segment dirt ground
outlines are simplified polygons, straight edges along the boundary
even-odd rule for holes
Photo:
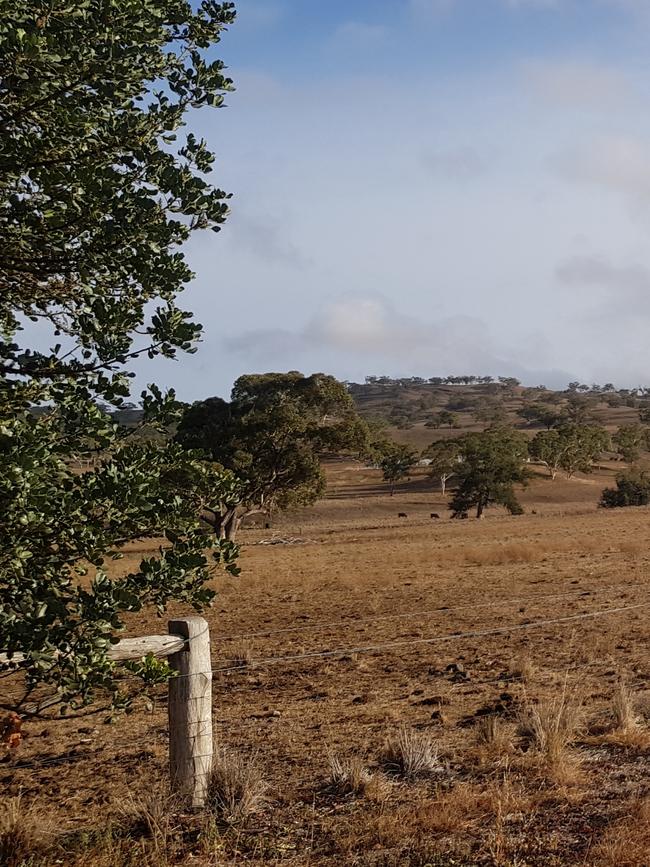
[[[27,736],[15,758],[0,765],[0,783],[6,796],[21,793],[23,808],[52,823],[70,848],[55,863],[368,865],[643,865],[650,864],[650,700],[648,508],[599,511],[596,501],[617,467],[572,480],[537,478],[522,495],[527,514],[514,518],[492,508],[484,520],[450,521],[445,499],[422,472],[389,496],[375,471],[335,461],[328,466],[329,495],[314,508],[283,517],[269,529],[251,527],[242,531],[241,577],[217,577],[219,596],[205,616],[210,623],[214,669],[230,669],[214,675],[214,724],[218,744],[253,758],[267,784],[265,801],[247,820],[196,830],[197,818],[186,816],[153,847],[151,825],[129,841],[130,861],[121,842],[112,842],[114,857],[92,853],[100,830],[119,826],[152,796],[164,799],[167,753],[166,694],[161,688],[152,704],[107,724],[103,714],[27,724]],[[386,741],[401,730],[429,740],[438,756],[436,769],[412,781],[391,772],[384,759]],[[557,720],[573,714],[566,745],[556,753],[531,737],[524,724],[536,706]],[[352,793],[331,784],[331,758],[364,766],[371,776]],[[129,622],[129,635],[165,632],[165,623],[150,614]],[[118,568],[137,562],[145,547],[132,546]],[[626,722],[619,710],[623,694],[632,708]]]

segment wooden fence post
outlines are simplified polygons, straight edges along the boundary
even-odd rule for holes
[[[183,649],[169,656],[170,666],[179,674],[169,680],[169,698],[168,703],[170,772],[172,789],[188,797],[195,808],[205,804],[208,780],[212,765],[213,748],[212,729],[212,682],[209,627],[205,619],[200,617],[170,620],[168,626],[170,634],[181,636],[187,640]]]

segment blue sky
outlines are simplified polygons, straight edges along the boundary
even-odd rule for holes
[[[644,0],[335,0],[240,0],[238,20],[218,46],[237,87],[223,110],[198,112],[190,122],[218,154],[213,180],[233,193],[231,218],[221,233],[195,236],[187,251],[197,277],[182,300],[205,326],[205,340],[197,355],[148,366],[145,376],[177,389],[186,400],[226,393],[239,373],[269,370],[327,371],[347,380],[368,374],[433,376],[450,373],[513,374],[532,384],[561,385],[574,378],[632,385],[650,382],[650,4]]]

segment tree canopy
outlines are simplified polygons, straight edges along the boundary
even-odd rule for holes
[[[352,399],[344,385],[331,376],[317,374],[307,377],[298,372],[242,376],[234,384],[230,402],[216,397],[193,404],[185,412],[176,433],[176,442],[190,449],[200,449],[208,459],[233,472],[239,481],[237,495],[215,504],[203,518],[223,537],[234,538],[243,517],[256,512],[270,513],[274,510],[309,505],[324,493],[325,483],[320,463],[320,454],[342,452],[363,453],[367,446],[368,428],[357,415]]]
[[[109,3],[99,0],[76,3],[6,0],[0,22],[0,475],[0,648],[24,654],[26,693],[13,706],[21,706],[38,684],[48,684],[63,704],[91,702],[98,687],[110,691],[115,702],[123,701],[106,651],[123,625],[122,615],[152,604],[160,611],[173,599],[199,608],[213,596],[206,583],[213,570],[191,499],[182,498],[172,481],[181,466],[206,475],[208,470],[177,445],[138,444],[105,410],[119,408],[130,395],[129,359],[193,351],[200,328],[175,300],[192,275],[179,246],[197,229],[218,229],[226,216],[228,196],[205,179],[214,159],[205,142],[183,129],[187,110],[219,105],[232,86],[221,61],[206,58],[234,17],[233,4],[205,1],[198,7],[186,0]],[[159,553],[119,580],[108,578],[107,564],[131,538],[166,535]],[[152,387],[142,395],[145,423],[165,427],[178,409],[173,395]],[[91,454],[100,460],[92,472],[78,472],[74,460]],[[215,546],[214,555],[234,570],[232,545]],[[229,474],[214,470],[209,481],[212,488],[232,486]]]
[[[523,510],[516,497],[514,487],[515,483],[525,484],[529,476],[524,464],[528,452],[526,435],[509,428],[490,428],[482,433],[472,433],[459,438],[459,460],[457,470],[458,485],[449,506],[455,518],[476,507],[476,517],[480,518],[487,507],[492,504],[502,505],[513,514],[520,514]]]
[[[635,468],[616,476],[616,488],[607,488],[602,491],[600,506],[606,508],[611,508],[631,506],[644,506],[650,504],[650,473],[646,470]]]
[[[422,457],[430,461],[429,470],[431,476],[439,480],[443,496],[446,491],[446,482],[457,472],[460,460],[461,444],[461,438],[441,440],[432,443],[423,451]]]

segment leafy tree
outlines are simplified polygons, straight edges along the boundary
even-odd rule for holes
[[[459,464],[460,444],[459,439],[450,439],[437,441],[428,446],[422,453],[422,457],[430,460],[429,469],[431,476],[439,480],[442,493],[446,494],[446,483],[456,472]]]
[[[229,491],[225,500],[214,499],[213,507],[203,512],[203,519],[221,538],[234,539],[243,518],[251,514],[313,504],[325,491],[325,482],[320,463],[320,454],[347,451],[362,453],[368,448],[368,426],[358,417],[348,390],[333,377],[319,374],[306,377],[297,371],[242,376],[235,382],[229,402],[216,397],[195,403],[187,409],[179,425],[175,440],[186,448],[203,452],[208,459],[233,472],[240,483],[237,491]]]
[[[384,481],[388,482],[390,486],[390,495],[393,496],[396,483],[407,476],[418,460],[416,452],[408,446],[390,441],[375,445],[376,461],[382,472]]]
[[[512,514],[521,514],[523,510],[516,498],[513,485],[517,483],[526,484],[528,476],[524,463],[528,453],[527,437],[523,434],[508,428],[493,428],[480,433],[468,434],[458,440],[460,461],[457,468],[458,485],[450,504],[454,518],[476,507],[476,517],[480,519],[485,508],[494,503],[505,506]]]
[[[442,410],[437,415],[437,421],[439,422],[439,426],[448,426],[450,429],[459,427],[458,417],[455,413],[448,410]]]
[[[638,460],[642,449],[646,447],[647,443],[647,429],[638,424],[621,425],[612,437],[612,441],[615,446],[617,451],[627,463],[632,463]]]
[[[98,689],[109,691],[117,704],[124,702],[106,651],[123,625],[123,614],[153,605],[160,613],[172,599],[200,608],[214,595],[205,583],[212,573],[208,538],[200,531],[192,500],[179,495],[171,481],[180,468],[199,473],[213,490],[232,485],[229,474],[204,467],[178,446],[136,442],[102,407],[118,409],[129,396],[128,359],[192,351],[201,328],[174,301],[192,275],[179,248],[196,228],[218,229],[227,212],[226,195],[205,180],[213,159],[204,142],[182,129],[187,110],[220,105],[231,84],[220,61],[205,58],[235,14],[231,3],[206,2],[196,9],[186,0],[153,0],[108,4],[102,0],[72,3],[5,0],[0,18],[0,503],[0,648],[24,654],[25,695],[9,703],[18,708],[44,683],[64,705],[90,703]],[[146,558],[123,578],[110,580],[105,565],[132,538],[166,535],[158,556]],[[143,395],[143,422],[165,429],[178,409],[173,397],[153,387]],[[31,348],[22,328],[31,319],[54,344],[49,350]],[[100,456],[95,471],[78,473],[74,460],[89,455]],[[232,545],[216,546],[214,556],[234,569]],[[157,666],[135,666],[141,675]]]
[[[634,468],[626,472],[618,474],[616,478],[616,488],[607,488],[603,490],[599,506],[606,508],[612,508],[630,506],[644,506],[650,504],[650,473],[645,470]]]
[[[554,407],[539,403],[533,403],[522,407],[517,413],[522,418],[532,424],[541,424],[549,430],[561,422],[566,417]]]
[[[545,431],[539,431],[530,442],[529,449],[530,456],[535,460],[545,465],[549,470],[552,479],[556,478],[567,443],[562,437],[559,430],[547,430]]]
[[[602,451],[606,450],[609,444],[608,434],[603,428],[596,426],[587,426],[565,423],[556,429],[548,431],[540,431],[532,440],[530,446],[530,455],[547,466],[553,479],[555,478],[558,470],[562,469],[570,479],[577,471],[585,473],[591,472],[594,461]]]
[[[646,424],[650,424],[650,405],[646,404],[646,405],[639,407],[639,418],[641,422]]]
[[[473,412],[474,418],[479,422],[495,425],[501,425],[507,422],[508,415],[505,407],[501,401],[495,397],[483,397],[477,402]]]
[[[566,407],[566,415],[569,421],[574,424],[583,426],[587,425],[593,420],[592,405],[591,399],[583,395],[573,394],[569,398]]]

